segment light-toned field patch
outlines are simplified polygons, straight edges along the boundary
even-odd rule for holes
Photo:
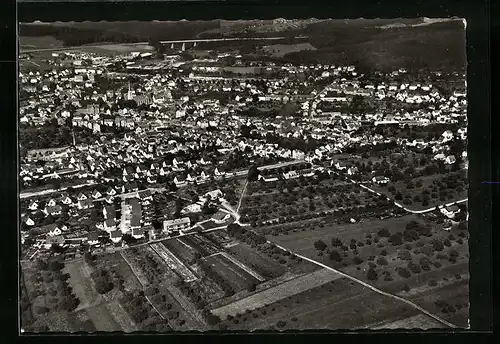
[[[309,43],[299,43],[297,44],[282,44],[270,45],[263,47],[264,51],[271,54],[276,57],[282,57],[287,54],[289,53],[302,51],[307,50],[317,50],[316,48]]]
[[[319,286],[326,283],[342,277],[342,276],[328,269],[322,269],[286,282],[245,298],[219,308],[212,310],[212,313],[222,318],[226,318],[229,315],[233,315],[246,311],[247,309],[252,310],[275,302],[288,297]]]
[[[442,328],[443,325],[426,315],[422,314],[418,314],[405,319],[401,319],[396,321],[388,322],[384,322],[380,324],[370,326],[369,328],[375,330],[382,330],[405,329],[420,329],[424,330],[438,328]]]
[[[133,321],[128,314],[119,303],[117,300],[107,303],[107,307],[110,312],[115,320],[123,330],[125,332],[133,332],[138,330],[137,325]]]
[[[122,331],[121,327],[114,318],[110,311],[105,304],[101,304],[86,308],[86,311],[89,317],[92,321],[97,331],[111,332],[118,331]]]
[[[101,297],[94,288],[91,280],[89,268],[88,268],[83,260],[78,260],[66,264],[63,271],[69,273],[70,277],[69,282],[75,294],[81,302],[77,309],[82,309],[91,306],[100,302],[101,301]]]

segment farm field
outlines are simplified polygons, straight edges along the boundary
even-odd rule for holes
[[[96,328],[97,331],[109,332],[118,331],[122,331],[122,327],[116,321],[108,308],[106,304],[98,304],[85,309],[89,317]]]
[[[51,36],[43,36],[35,37],[23,36],[19,36],[19,44],[20,52],[23,53],[23,50],[38,49],[58,48],[63,46],[63,42],[58,40]]]
[[[133,321],[128,314],[123,308],[118,301],[114,300],[106,304],[107,308],[112,315],[117,324],[121,327],[122,331],[127,332],[127,333],[137,331],[139,328]]]
[[[305,50],[317,50],[316,48],[309,43],[300,43],[296,44],[280,44],[264,46],[263,48],[264,52],[270,53],[273,56],[278,57],[282,57],[287,54],[290,53],[297,52]]]
[[[440,190],[442,189],[437,188],[436,192],[432,191],[434,184],[432,183],[445,177],[451,176],[457,172],[453,173],[441,174],[420,177],[412,179],[414,187],[410,189],[406,187],[406,182],[402,181],[394,182],[384,186],[374,185],[370,185],[369,187],[374,190],[383,193],[393,199],[395,198],[395,193],[390,193],[389,188],[391,186],[401,193],[403,200],[395,200],[405,205],[408,209],[417,210],[429,209],[438,205],[446,204],[465,199],[468,197],[468,186],[464,186],[447,190],[447,196],[441,199]],[[436,194],[436,197],[429,197],[428,204],[424,205],[420,202],[413,201],[415,196],[420,196],[421,200],[424,190],[429,191],[429,195]],[[410,204],[404,204],[403,199],[409,196],[413,202]],[[422,184],[419,186],[415,185],[415,180],[420,180]]]
[[[393,322],[412,317],[419,314],[416,310],[403,303],[381,295],[344,278],[340,278],[330,282],[260,308],[224,321],[225,326],[230,330],[247,330],[270,329],[276,330],[299,329],[347,329],[370,328],[383,321]]]
[[[293,279],[259,292],[250,296],[232,303],[216,309],[212,310],[212,313],[224,319],[229,315],[233,316],[239,313],[243,313],[247,310],[253,310],[300,293],[328,282],[329,282],[342,277],[340,275],[327,269],[322,269]]]
[[[142,285],[130,267],[119,252],[107,254],[96,257],[96,265],[105,269],[111,269],[121,276],[124,282],[124,286],[125,290],[132,290],[141,289]]]
[[[100,303],[102,299],[101,295],[98,294],[93,285],[90,275],[91,271],[89,267],[85,263],[82,258],[81,260],[74,261],[66,264],[64,270],[65,273],[69,273],[70,277],[68,280],[80,302],[80,304],[77,309],[84,309]]]
[[[424,314],[419,314],[417,315],[411,316],[405,319],[398,320],[394,321],[385,321],[376,325],[377,326],[371,326],[371,330],[395,330],[403,328],[406,329],[410,328],[415,329],[420,329],[425,330],[438,328],[442,328],[442,324]]]
[[[273,261],[268,257],[251,248],[251,247],[244,243],[239,243],[235,245],[228,248],[228,252],[235,257],[240,261],[248,266],[252,268],[260,274],[267,279],[272,279],[280,276],[285,273],[286,269],[282,266]]]
[[[154,243],[149,246],[163,259],[170,269],[180,274],[184,280],[188,282],[196,280],[197,278],[190,269],[171,252],[163,245],[159,243]]]
[[[254,277],[227,258],[222,255],[214,255],[206,258],[206,262],[213,267],[217,274],[230,284],[235,291],[239,291],[247,288],[253,284],[258,284],[259,280]]]
[[[162,245],[182,261],[183,263],[188,264],[193,261],[194,257],[196,251],[189,245],[187,244],[179,238],[173,239],[168,239],[161,242]],[[157,246],[151,246],[154,248]]]
[[[188,245],[192,247],[204,257],[209,255],[214,254],[220,251],[220,248],[218,247],[212,242],[204,236],[197,234],[187,236],[180,239],[179,240]]]
[[[322,228],[315,226],[311,226],[310,230],[301,232],[289,232],[287,235],[269,236],[269,240],[294,252],[302,255],[316,257],[316,250],[314,247],[314,243],[319,240],[329,243],[333,237],[339,237],[346,242],[353,238],[364,238],[365,234],[375,233],[382,228],[386,228],[391,232],[404,229],[405,224],[413,219],[417,219],[417,215],[406,215],[408,216],[398,217],[388,219],[363,222],[359,222],[354,224],[326,225]],[[265,227],[263,228],[256,228],[258,232],[265,232]]]
[[[465,306],[468,299],[468,284],[462,281],[468,280],[468,256],[467,233],[456,226],[450,231],[444,231],[441,226],[413,215],[409,215],[402,217],[370,222],[366,227],[361,223],[343,226],[327,227],[308,232],[299,232],[273,237],[273,241],[286,248],[344,272],[368,283],[382,290],[413,300],[422,307],[440,316],[461,327],[467,326],[468,315]],[[408,239],[405,234],[399,238],[400,242],[390,242],[397,232],[409,233],[408,226],[413,221],[420,224],[417,230],[428,228],[430,232],[415,239]],[[442,295],[437,307],[431,297],[422,297],[428,295]],[[319,240],[326,244],[325,249],[318,249]],[[387,230],[387,234],[379,237],[381,227]],[[453,288],[453,293],[441,291]],[[444,306],[443,301],[449,303],[452,307]],[[335,240],[341,240],[333,246]]]

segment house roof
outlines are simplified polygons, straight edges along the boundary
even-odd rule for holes
[[[141,225],[140,220],[141,222],[141,217],[137,216],[132,216],[131,221],[130,219],[130,223],[131,227],[140,227]]]
[[[223,220],[225,216],[226,216],[229,214],[219,211],[217,213],[212,216],[212,220],[213,219],[221,221]]]
[[[148,188],[148,190],[144,190],[140,191],[139,192],[138,194],[141,199],[142,199],[152,196],[151,192]]]
[[[457,212],[461,209],[456,205],[452,205],[447,207],[446,206],[446,210],[450,212]]]
[[[112,218],[107,219],[105,221],[105,225],[108,227],[112,227],[116,225],[116,223],[114,219]]]
[[[53,213],[62,211],[62,207],[60,205],[57,205],[53,206],[47,206],[46,208],[48,213]]]
[[[110,218],[114,218],[116,215],[116,211],[114,206],[112,205],[108,206],[105,207],[106,212]]]
[[[145,232],[146,231],[142,228],[133,228],[132,231],[132,235],[143,235]]]
[[[89,234],[88,232],[87,239],[89,241],[94,241],[98,240],[98,238],[99,236],[97,232],[90,232]]]
[[[110,237],[113,238],[121,238],[122,236],[122,232],[118,230],[117,230],[110,232]]]

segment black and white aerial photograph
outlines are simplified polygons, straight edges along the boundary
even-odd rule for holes
[[[338,19],[206,20],[103,22],[19,22],[18,93],[20,317],[20,333],[151,332],[155,333],[320,330],[469,329],[469,273],[466,20],[458,18],[419,18]]]

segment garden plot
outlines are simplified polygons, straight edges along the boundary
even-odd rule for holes
[[[170,268],[180,274],[186,282],[190,282],[196,280],[197,278],[189,268],[185,265],[171,252],[163,245],[158,243],[154,243],[149,246],[166,262],[166,263]]]
[[[212,310],[212,313],[224,319],[229,315],[233,316],[239,313],[244,313],[247,309],[251,310],[265,306],[299,293],[322,285],[342,277],[342,276],[328,269],[323,269],[301,276],[265,290],[245,298],[219,308]]]

